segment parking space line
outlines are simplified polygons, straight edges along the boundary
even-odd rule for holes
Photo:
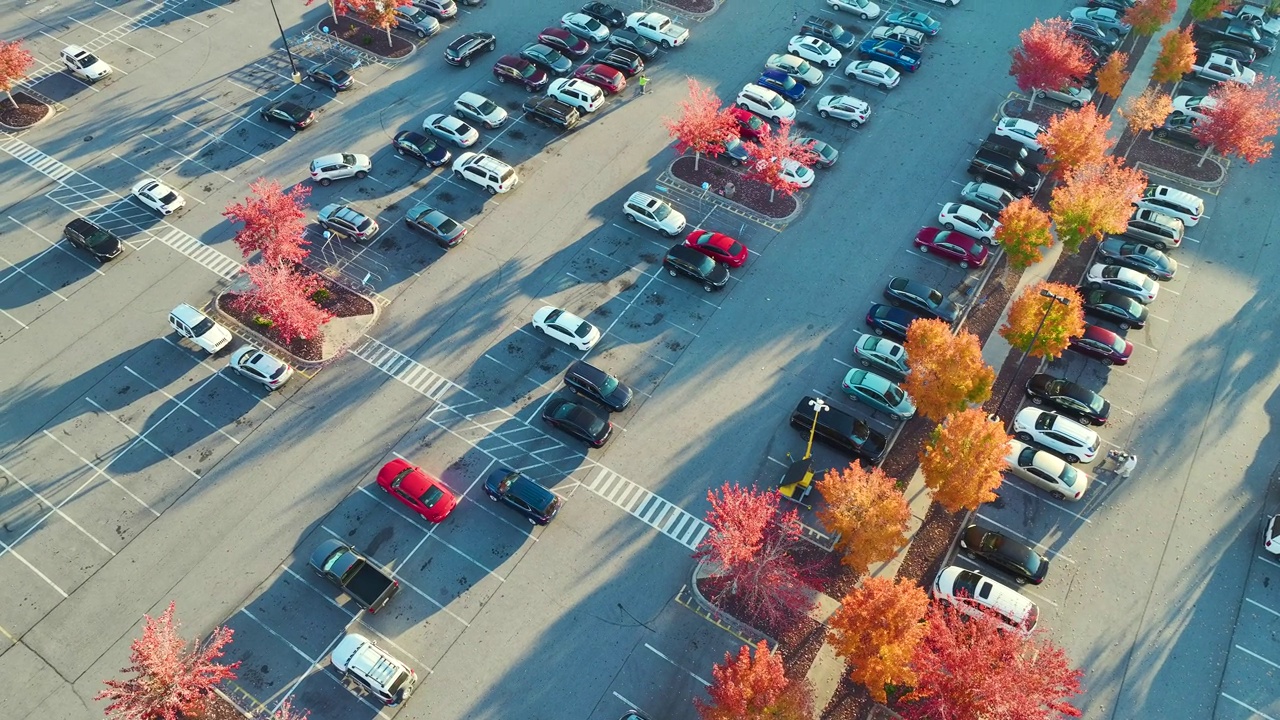
[[[653,653],[673,666],[686,672],[695,679],[704,685],[709,687],[711,683],[707,681],[694,672],[684,667],[672,660],[667,656],[646,642],[643,646],[648,649]]]
[[[1111,366],[1111,369],[1116,371],[1118,373],[1126,376],[1136,380],[1145,384],[1146,380],[1134,374],[1120,368],[1116,366]]]
[[[105,273],[96,265],[86,260],[76,253],[70,251],[63,247],[61,243],[52,241],[37,231],[18,220],[12,216],[5,216],[10,220],[43,240],[51,246],[57,248],[84,265],[94,273],[101,276],[105,276]]]
[[[7,311],[3,310],[3,308],[0,308],[0,313],[2,313],[9,319],[18,325],[19,325],[22,330],[29,329],[28,325],[19,320]]]
[[[1257,555],[1257,559],[1262,560],[1264,563],[1272,565],[1280,568],[1280,562],[1276,562],[1273,558],[1261,555]]]
[[[293,650],[293,651],[313,665],[318,665],[318,661],[312,658],[274,630],[264,622],[258,619],[254,614],[249,611],[247,607],[241,607],[240,612],[251,619],[270,634]]]
[[[639,712],[640,708],[621,695],[615,691],[613,691],[613,695],[633,710]]]
[[[0,541],[0,555],[7,553],[13,556],[26,566],[42,579],[65,599],[70,596],[47,576],[37,568],[10,545]]]
[[[1246,703],[1224,692],[1220,694],[1225,698],[1237,704],[1253,713],[1264,720],[1277,720],[1277,719]]]
[[[83,457],[75,450],[51,433],[46,429],[41,431],[48,437],[56,442],[87,466],[95,471],[94,475],[86,481],[86,485],[100,475],[118,488],[158,518],[161,514],[152,508],[133,493],[122,485],[106,472],[106,468],[117,459],[125,454],[136,444],[137,439],[105,465],[101,467]]]
[[[135,441],[142,441],[158,452],[168,458],[195,478],[200,479],[200,475],[186,466],[146,437],[144,433],[140,433],[126,423],[104,408],[91,398],[86,396],[85,400],[91,404],[100,411],[115,421],[127,430],[135,437]]]
[[[214,106],[228,115],[241,119],[222,133],[224,134],[232,129],[242,122],[247,123],[267,132],[286,142],[292,138],[277,133],[272,129],[266,126],[259,124],[250,119],[254,112],[242,116],[231,110],[227,109],[203,96],[199,96],[200,100]]]
[[[129,366],[123,365],[123,369],[133,375],[156,391],[164,395],[171,401],[191,413],[211,428],[218,432],[238,446],[241,441],[223,430],[211,421],[185,404],[185,401],[179,399],[132,370]],[[214,374],[204,381],[196,388],[196,393],[218,375]]]
[[[434,538],[461,556],[487,572],[489,574],[503,582],[507,579],[499,575],[449,543],[438,537]],[[419,524],[417,519],[412,518],[406,515],[398,508],[386,502],[382,497],[368,489],[368,486],[361,486],[360,491],[379,501],[379,503],[387,507],[415,525]]]
[[[52,503],[38,491],[28,485],[15,474],[0,465],[0,471],[2,471],[25,489],[42,503],[47,506],[62,519],[66,521],[95,543],[112,557],[116,556],[115,552],[99,540],[91,533],[72,518],[61,510],[60,504]]]
[[[1035,492],[1023,488],[1016,483],[1002,482],[1000,488],[1009,487],[1030,496],[1036,497],[1041,501],[1053,506],[1083,522],[1091,524],[1092,521],[1088,518],[1069,510],[1064,506]]]
[[[236,382],[228,380],[231,385],[239,390],[243,393],[252,397],[259,403],[269,408],[273,411],[277,409],[276,407],[250,390],[241,386]],[[197,363],[211,372],[212,376],[221,377],[225,380],[228,379],[220,374],[220,368],[215,367],[202,358],[196,357]],[[190,354],[189,350],[167,336],[162,336],[161,340],[180,350],[185,354]]]
[[[851,364],[837,358],[833,357],[832,360],[837,363],[852,370],[855,366]]]
[[[141,21],[136,19],[105,32],[100,31],[92,26],[77,19],[67,14],[67,18],[99,34],[95,41],[103,39],[110,35],[119,35],[106,43],[118,42],[152,59],[157,57],[123,41],[122,37],[133,30],[120,30],[130,25],[137,25],[141,26]],[[86,45],[87,49],[94,50],[92,42]],[[145,15],[152,11],[148,11]]]
[[[1030,538],[978,512],[977,516],[985,522],[998,528],[1005,533],[1013,535],[1042,550],[1053,559],[1061,559],[1071,564],[1076,564],[1076,562],[1068,556]]]
[[[38,280],[33,276],[25,272],[25,267],[31,264],[53,250],[54,248],[51,246],[24,261],[21,265],[16,265],[4,258],[0,256],[0,262],[3,262],[11,268],[14,272],[0,279],[0,285],[4,282],[18,274],[24,275],[43,288],[55,295],[64,302],[67,298]]]
[[[1275,662],[1252,651],[1238,644],[1233,647],[1267,664],[1276,669],[1280,669],[1280,665]]]
[[[1252,599],[1252,598],[1248,597],[1244,598],[1246,602],[1278,618],[1280,618],[1280,611],[1275,610]]]
[[[248,155],[256,159],[260,162],[267,162],[257,154],[225,141],[223,138],[224,133],[214,134],[182,118],[172,114],[171,117],[203,133],[211,138],[210,143],[220,143],[237,151]],[[202,151],[207,145],[201,147]]]
[[[144,133],[139,133],[139,136],[151,141],[182,158],[184,162],[191,162],[203,168],[207,171],[215,174],[230,182],[234,182],[232,178],[206,165],[198,160],[180,152],[164,143],[151,137]],[[179,163],[155,177],[160,178],[182,165]]]

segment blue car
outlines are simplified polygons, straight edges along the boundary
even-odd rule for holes
[[[796,103],[802,100],[806,91],[806,87],[783,71],[773,69],[764,71],[760,77],[755,81],[757,85],[773,90],[792,103]]]
[[[859,49],[860,56],[865,60],[875,60],[897,68],[904,72],[914,73],[919,67],[921,63],[921,56],[919,52],[898,41],[867,39],[860,44]]]
[[[941,25],[939,21],[931,17],[928,13],[917,11],[906,12],[902,11],[887,13],[881,23],[890,27],[898,25],[917,30],[929,36],[934,36],[939,32]]]
[[[925,315],[904,308],[875,303],[869,309],[865,319],[866,323],[877,336],[894,338],[900,340],[905,340],[907,330],[911,323],[918,319],[928,319]]]

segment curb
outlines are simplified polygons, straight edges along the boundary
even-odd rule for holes
[[[672,17],[674,24],[679,24],[679,15],[681,14],[699,22],[709,17],[717,12],[723,5],[726,0],[713,0],[713,5],[712,9],[704,12],[694,12],[662,0],[652,0],[644,5],[660,6],[678,14]]]
[[[784,229],[789,222],[799,215],[803,208],[803,204],[799,198],[795,198],[797,205],[796,210],[782,218],[774,218],[758,213],[740,204],[727,200],[718,194],[705,191],[673,176],[670,165],[658,176],[658,182],[674,187],[688,194],[697,196],[701,199],[753,222],[778,231]]]
[[[41,103],[45,106],[46,111],[44,116],[29,125],[21,127],[16,127],[0,122],[0,129],[13,133],[21,133],[27,131],[44,123],[57,112],[53,104],[44,101],[38,98],[33,95],[29,95],[31,99]],[[0,102],[7,102],[7,98],[2,98]],[[28,93],[28,91],[22,90],[19,94]]]
[[[750,644],[766,641],[775,649],[778,644],[776,640],[721,609],[702,595],[696,584],[699,579],[712,576],[710,572],[704,572],[705,562],[699,561],[691,573],[690,584],[683,589],[676,599],[680,600],[686,589],[700,608],[696,609],[686,603],[682,603],[728,632]]]
[[[1220,175],[1217,180],[1208,182],[1196,180],[1140,161],[1135,163],[1134,167],[1150,175],[1158,176],[1171,181],[1209,192],[1217,190],[1225,184],[1227,177],[1227,169],[1215,158],[1208,159],[1220,168]]]
[[[339,37],[330,30],[325,30],[325,24],[332,21],[332,16],[327,16],[315,24],[312,32],[317,33],[311,37],[343,46],[374,62],[396,66],[413,57],[419,47],[416,42],[409,41],[411,47],[408,53],[401,57],[395,58],[375,53]],[[386,32],[378,28],[373,27],[354,18],[347,18],[353,21],[363,25],[373,32]],[[306,34],[311,36],[311,31]]]

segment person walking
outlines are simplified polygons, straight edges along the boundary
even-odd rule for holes
[[[647,94],[647,88],[648,80],[647,75],[642,73],[639,77],[637,87],[637,95],[642,95]]]

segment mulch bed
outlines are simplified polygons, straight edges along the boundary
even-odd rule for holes
[[[203,711],[192,715],[181,715],[186,720],[245,720],[245,715],[232,703],[220,695],[215,693],[209,701]]]
[[[329,15],[318,22],[316,26],[317,30],[333,35],[365,51],[390,59],[398,59],[407,56],[416,47],[412,41],[392,33],[389,44],[387,31],[372,26],[350,16],[340,15],[335,23],[333,16]]]
[[[296,338],[290,343],[283,342],[275,328],[258,325],[255,321],[258,313],[244,312],[232,306],[237,294],[228,292],[218,297],[218,309],[239,322],[245,330],[260,336],[286,349],[293,355],[306,361],[317,362],[323,360],[323,337],[309,338]],[[375,311],[372,302],[323,275],[318,275],[330,296],[316,304],[339,318],[371,315]]]
[[[18,91],[13,93],[13,99],[17,104],[17,108],[9,100],[7,95],[0,98],[0,123],[10,128],[17,130],[29,128],[45,118],[50,110],[49,106],[28,94]]]
[[[731,200],[757,213],[772,218],[786,218],[796,211],[798,204],[794,197],[778,192],[770,199],[771,189],[764,183],[746,178],[743,174],[723,164],[704,158],[698,162],[698,168],[694,170],[695,156],[683,156],[673,162],[670,169],[675,177],[696,187],[701,187],[704,182],[708,183],[711,191],[723,196],[726,182],[732,182],[735,187]]]
[[[658,0],[661,4],[682,10],[686,12],[702,14],[709,12],[714,9],[715,5],[714,0]]]
[[[1201,165],[1200,160],[1205,152],[1174,146],[1155,140],[1146,132],[1141,133],[1135,142],[1131,131],[1127,130],[1118,145],[1118,149],[1126,149],[1124,156],[1128,165],[1135,166],[1139,162],[1203,183],[1216,183],[1221,181],[1226,172],[1212,153]]]
[[[753,617],[735,596],[726,594],[717,605],[727,613],[775,639],[778,651],[782,653],[787,676],[793,679],[803,679],[825,639],[825,626],[804,614],[793,615],[778,623],[772,623]],[[699,591],[710,600],[724,591],[727,582],[724,578],[711,577],[697,579]]]

